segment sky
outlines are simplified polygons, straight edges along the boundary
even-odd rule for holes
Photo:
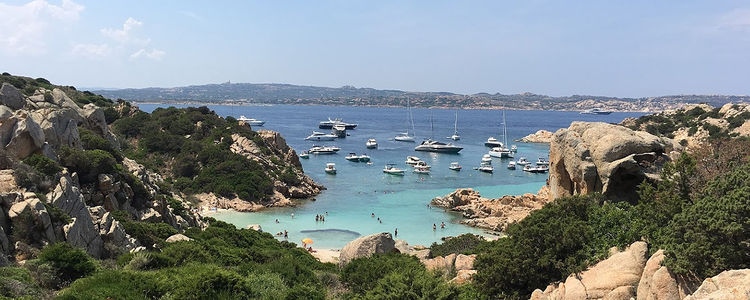
[[[482,92],[509,94],[527,92],[556,96],[573,95],[636,97],[683,94],[750,94],[750,1],[652,1],[558,1],[554,0],[496,1],[362,1],[352,0],[330,1],[120,1],[47,0],[23,1],[0,0],[0,72],[50,79],[54,83],[84,87],[124,88],[129,87],[167,87],[224,82],[279,83],[336,87],[347,85],[411,91],[444,91],[468,94]]]

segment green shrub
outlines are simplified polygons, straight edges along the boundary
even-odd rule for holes
[[[58,298],[67,300],[82,299],[156,299],[164,295],[163,289],[157,283],[154,274],[146,272],[134,272],[118,270],[104,270],[89,277],[80,279],[76,281],[67,288],[61,291]]]
[[[33,154],[22,161],[32,167],[41,173],[49,176],[53,176],[62,170],[62,169],[57,162],[45,156],[38,154]]]
[[[64,242],[49,245],[43,248],[38,258],[41,263],[46,263],[52,266],[56,272],[62,283],[64,285],[78,279],[92,274],[96,269],[96,265],[92,259],[82,249],[76,248]]]
[[[78,173],[81,183],[95,183],[98,179],[98,175],[104,173],[111,174],[117,172],[116,162],[115,158],[110,153],[103,150],[80,150],[68,147],[61,147],[59,154],[60,160],[63,166],[67,167],[73,171]]]
[[[40,296],[39,290],[30,273],[27,269],[14,267],[0,267],[0,298],[13,298],[30,297],[24,299],[32,299],[39,298]]]
[[[453,253],[460,254],[476,254],[479,246],[486,244],[483,238],[477,235],[471,234],[463,234],[458,236],[446,239],[442,244],[433,243],[430,248],[430,257],[445,256]]]
[[[403,254],[380,254],[365,258],[361,258],[355,259],[348,263],[341,271],[341,279],[353,293],[363,294],[372,289],[376,286],[379,280],[392,273],[403,273],[413,269],[420,270],[424,270],[422,263],[415,257]]]
[[[459,290],[454,286],[449,284],[437,275],[428,273],[423,269],[412,268],[399,272],[393,272],[389,273],[377,282],[373,289],[367,291],[365,298],[371,299],[458,299]]]
[[[62,210],[55,206],[45,202],[44,201],[44,205],[48,213],[53,224],[68,224],[72,222],[72,218],[66,213]]]

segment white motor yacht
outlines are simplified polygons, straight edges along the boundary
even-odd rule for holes
[[[320,132],[314,131],[313,131],[311,135],[305,138],[305,140],[324,141],[330,141],[334,140],[337,136],[333,134],[328,134]]]
[[[462,168],[462,166],[457,162],[451,162],[449,169],[455,171],[460,171]]]
[[[410,165],[414,165],[421,161],[422,160],[418,157],[414,156],[407,156],[405,163]]]
[[[513,154],[512,153],[509,149],[502,147],[493,147],[488,153],[491,157],[504,158],[513,158]]]
[[[387,164],[383,170],[384,173],[392,175],[403,176],[405,171],[402,169],[397,168],[396,169],[395,164]]]
[[[526,165],[523,170],[524,171],[532,173],[546,173],[549,169],[549,167],[544,165],[533,167],[530,165]]]
[[[265,123],[265,121],[258,120],[253,118],[248,118],[243,115],[242,115],[236,120],[244,122],[251,126],[263,126]]]
[[[592,108],[583,111],[579,113],[581,114],[585,114],[602,115],[608,115],[612,113],[612,111],[605,111],[598,108]]]
[[[365,144],[367,149],[374,149],[378,148],[378,144],[376,140],[372,138],[370,140],[369,138]]]
[[[359,156],[354,153],[349,153],[345,158],[346,160],[354,162],[359,162]]]
[[[429,168],[421,167],[415,167],[413,171],[414,173],[428,175],[430,174],[430,170]]]
[[[451,144],[453,143],[444,143],[429,139],[424,141],[419,145],[415,147],[415,151],[420,151],[442,153],[448,153],[455,154],[461,151],[464,148]]]
[[[299,157],[303,159],[308,159],[309,157],[309,155],[307,151],[303,151],[303,152],[299,154]]]
[[[334,119],[328,118],[328,120],[326,121],[321,121],[319,124],[319,128],[322,129],[331,129],[336,125],[342,125],[347,129],[352,129],[356,128],[358,124],[345,123],[340,119]]]
[[[486,163],[482,163],[478,168],[479,171],[487,173],[493,173],[494,169],[492,165]]]
[[[492,162],[492,157],[488,154],[484,154],[481,160],[482,163],[486,163],[491,164]]]
[[[524,166],[530,164],[530,160],[529,162],[525,157],[521,157],[518,161],[517,163],[518,165],[522,165]]]
[[[359,162],[370,162],[371,158],[371,157],[365,154],[363,154],[359,156],[358,159]]]
[[[503,143],[495,138],[490,136],[484,144],[487,147],[493,147],[491,148],[498,147],[503,147]]]
[[[431,169],[431,166],[426,163],[427,162],[422,161],[418,161],[414,166],[416,168],[420,168]]]
[[[548,166],[550,162],[544,158],[543,157],[539,157],[537,163],[536,161],[536,165],[540,165],[541,167],[541,165]]]
[[[308,150],[309,153],[314,154],[333,154],[337,153],[340,149],[339,147],[331,146],[314,146]]]
[[[332,134],[339,138],[345,138],[347,135],[346,129],[344,125],[342,124],[335,124],[332,128],[332,130],[331,134]]]
[[[516,162],[514,161],[510,161],[507,166],[508,169],[511,170],[515,170],[516,168]]]

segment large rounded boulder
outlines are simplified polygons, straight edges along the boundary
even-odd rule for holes
[[[398,251],[395,247],[395,242],[390,233],[384,233],[386,232],[364,236],[350,242],[340,251],[339,264],[340,266],[344,266],[349,262],[357,258],[368,257],[374,254]]]

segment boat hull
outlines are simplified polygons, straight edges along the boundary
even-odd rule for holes
[[[503,146],[502,142],[486,142],[483,144],[487,147],[501,147]]]
[[[332,129],[334,126],[334,124],[319,124],[319,129]],[[347,124],[343,126],[346,127],[344,128],[348,130],[355,129],[357,126],[357,124]]]

